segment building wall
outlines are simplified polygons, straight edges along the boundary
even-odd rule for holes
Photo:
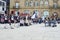
[[[58,5],[58,8],[54,9],[53,6],[54,3],[53,0],[47,0],[48,2],[48,6],[44,5],[44,4],[46,0],[43,0],[43,5],[38,4],[38,6],[35,6],[33,3],[33,6],[30,6],[29,3],[32,1],[34,4],[35,2],[36,1],[39,3],[41,2],[41,0],[10,0],[10,14],[12,10],[13,11],[17,10],[21,13],[24,13],[25,10],[29,10],[31,15],[33,14],[33,11],[38,10],[40,12],[40,16],[43,16],[43,12],[46,10],[49,11],[49,16],[50,16],[55,12],[57,12],[60,18],[60,3],[59,5],[60,1],[60,0],[56,1]],[[19,3],[19,8],[13,8],[14,5],[15,7],[15,3]],[[25,4],[25,2],[28,1],[28,5],[27,7]]]

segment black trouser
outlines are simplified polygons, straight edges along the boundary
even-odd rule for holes
[[[28,26],[28,23],[24,23],[25,26]]]
[[[5,20],[5,23],[8,23],[8,20]]]
[[[11,23],[14,23],[14,20],[11,20]]]
[[[11,22],[9,22],[9,25],[11,25]]]
[[[20,26],[23,26],[23,23],[20,23]]]
[[[52,23],[55,24],[51,27],[56,27],[57,26],[56,23]]]
[[[4,24],[4,22],[1,22],[1,24]]]

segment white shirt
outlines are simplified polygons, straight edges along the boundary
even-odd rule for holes
[[[26,16],[26,23],[28,23],[28,16]]]
[[[7,16],[5,16],[5,20],[7,20]]]
[[[19,16],[16,18],[19,19]]]
[[[11,20],[14,20],[14,17],[12,15]]]
[[[42,20],[45,20],[45,17],[43,15]]]
[[[24,23],[24,19],[23,21],[21,18],[20,23]]]
[[[35,14],[30,18],[34,19],[36,14]]]

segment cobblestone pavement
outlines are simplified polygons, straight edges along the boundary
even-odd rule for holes
[[[0,30],[0,40],[60,40],[60,24],[56,24],[59,26],[55,27],[44,27],[44,24],[35,24],[30,26],[26,27],[28,26],[24,27],[26,26],[22,27],[21,27],[13,29],[6,29]]]

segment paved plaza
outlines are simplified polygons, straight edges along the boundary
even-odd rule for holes
[[[56,24],[59,26],[55,27],[44,27],[44,24],[34,24],[30,26],[26,26],[25,28],[25,26],[13,29],[1,29],[0,32],[0,40],[60,40],[60,24]]]

